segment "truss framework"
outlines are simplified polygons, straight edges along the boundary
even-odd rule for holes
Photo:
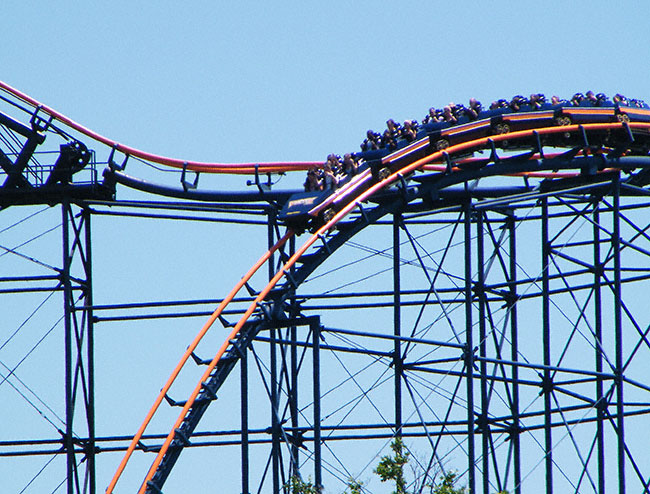
[[[185,448],[214,447],[215,456],[238,446],[240,467],[234,475],[243,492],[286,491],[292,479],[312,476],[316,486],[343,491],[350,478],[367,475],[395,437],[403,438],[417,472],[410,489],[421,493],[442,473],[454,468],[470,492],[539,492],[541,484],[547,492],[650,492],[650,463],[645,450],[650,399],[645,367],[650,349],[650,322],[644,297],[650,283],[647,156],[622,156],[635,139],[628,127],[628,138],[612,156],[579,154],[590,146],[585,133],[584,144],[548,161],[540,145],[507,163],[494,153],[479,167],[468,166],[453,173],[424,175],[383,195],[356,213],[321,242],[258,309],[202,388],[201,397],[178,429],[170,451],[146,489],[159,493]],[[36,150],[51,124],[34,113],[28,126],[0,114],[3,141],[0,207],[52,203],[61,207],[61,260],[44,275],[14,273],[1,279],[3,296],[50,291],[61,295],[64,359],[64,424],[58,437],[1,442],[0,456],[65,455],[65,482],[68,493],[97,493],[96,456],[126,449],[130,437],[95,436],[95,385],[95,326],[130,320],[203,316],[215,301],[180,300],[100,305],[93,300],[91,216],[120,214],[174,221],[225,221],[265,225],[268,246],[281,236],[274,205],[255,206],[226,203],[128,203],[113,200],[114,181],[97,182],[93,152],[66,134],[53,166],[41,166]],[[511,173],[556,169],[582,170],[579,177],[521,186],[472,187],[473,181]],[[219,416],[238,416],[238,426],[225,428],[218,420],[197,428],[213,402]],[[269,279],[295,249],[295,240],[268,262]],[[160,450],[163,433],[144,436],[137,449],[145,453]],[[241,314],[256,292],[252,287],[227,316]],[[623,180],[619,171],[596,172],[617,167],[643,170]],[[110,156],[108,177],[124,180]],[[228,388],[239,365],[238,393]],[[87,181],[72,179],[81,170],[90,174]],[[197,371],[208,361],[194,354]],[[196,472],[198,486],[210,474]],[[137,209],[136,214],[118,212],[119,207]],[[167,395],[169,406],[184,405]],[[191,188],[182,175],[183,194]],[[13,368],[2,382],[16,378]],[[259,396],[267,410],[261,414]],[[240,218],[255,213],[256,220]]]
[[[475,492],[526,492],[543,465],[546,493],[568,489],[581,492],[648,491],[649,466],[637,433],[650,411],[649,387],[644,382],[644,356],[649,350],[650,323],[641,297],[650,276],[647,200],[615,175],[610,180],[576,188],[487,199],[476,194],[450,199],[443,207],[427,212],[406,204],[385,211],[391,218],[368,229],[387,231],[383,247],[367,246],[370,253],[353,260],[357,278],[374,271],[378,256],[387,259],[385,283],[343,290],[307,282],[261,311],[254,327],[238,345],[240,392],[239,400],[226,400],[240,410],[240,429],[195,431],[184,447],[239,445],[242,493],[267,489],[279,493],[293,476],[312,476],[317,486],[346,481],[345,472],[335,464],[346,444],[370,444],[374,454],[398,435],[415,451],[428,451],[417,460],[425,472],[459,469],[464,483]],[[93,321],[110,324],[111,318],[94,317],[90,217],[100,208],[67,204],[61,205],[63,259],[54,290],[62,292],[66,356],[66,427],[62,438],[51,440],[67,458],[68,492],[95,492],[95,456],[104,450],[123,450],[125,437],[94,437]],[[250,427],[250,392],[261,387],[267,394],[269,413],[266,427]],[[462,451],[466,466],[448,464],[450,451]],[[143,438],[141,450],[156,450],[156,435]],[[340,250],[335,234],[319,249]],[[336,323],[351,313],[363,314],[364,325],[349,315],[350,325]],[[250,473],[260,456],[267,456],[266,469]],[[269,242],[279,233],[270,215]],[[19,447],[17,443],[2,445],[6,456]],[[347,374],[331,382],[334,367]],[[256,369],[258,384],[251,384],[250,367]],[[39,443],[30,454],[49,452]],[[193,306],[185,301],[174,301],[174,307]],[[161,317],[155,307],[145,317]],[[174,317],[198,315],[191,310]],[[354,245],[351,235],[341,246]],[[217,394],[217,384],[205,392]]]

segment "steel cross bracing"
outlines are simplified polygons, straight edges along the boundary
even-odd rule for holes
[[[649,387],[644,383],[650,327],[642,294],[650,281],[647,208],[649,159],[644,138],[628,130],[606,154],[581,153],[591,147],[583,128],[584,143],[555,157],[545,157],[539,141],[520,155],[499,157],[494,150],[488,159],[449,164],[448,172],[419,175],[373,197],[327,235],[258,306],[254,316],[231,342],[176,431],[171,445],[146,488],[160,492],[185,448],[214,445],[217,457],[239,446],[241,467],[234,475],[242,492],[281,491],[297,476],[333,491],[343,491],[351,477],[373,485],[371,470],[394,437],[401,437],[410,453],[415,474],[409,489],[420,492],[443,473],[454,469],[471,492],[538,492],[542,484],[547,492],[647,492],[650,473],[643,434],[650,410]],[[3,131],[15,137],[16,147],[2,152],[2,167],[6,176],[2,205],[61,203],[63,267],[33,281],[55,281],[51,290],[62,292],[65,348],[65,413],[58,452],[65,455],[67,492],[96,492],[95,458],[101,450],[126,450],[123,436],[94,437],[93,338],[95,320],[107,325],[120,318],[95,318],[96,312],[118,310],[118,306],[93,305],[90,218],[93,214],[112,215],[120,203],[112,200],[112,188],[92,181],[89,188],[72,178],[77,166],[89,164],[92,152],[65,133],[54,164],[42,166],[34,154],[40,133],[53,125],[35,115],[30,127],[4,118]],[[244,213],[225,204],[198,206],[172,201],[163,205],[129,204],[148,211],[141,216],[178,221],[219,214]],[[580,170],[577,177],[519,185],[476,186],[476,181],[540,170]],[[214,408],[240,417],[240,428],[219,429],[219,421],[200,432],[196,427],[210,418],[206,408],[216,401]],[[273,205],[258,210],[265,218],[269,246],[280,236]],[[269,278],[295,250],[294,239],[269,260]],[[157,452],[161,435],[148,434],[137,447],[138,451]],[[238,399],[216,400],[218,392],[231,398],[235,366],[240,363]],[[189,308],[175,317],[199,315],[189,309],[199,301],[173,301],[168,306]],[[31,441],[7,441],[5,456],[11,456]],[[259,424],[259,396],[268,401],[268,417],[264,426]],[[153,302],[144,318],[168,316]],[[211,472],[197,472],[197,484],[209,481]],[[116,167],[106,176],[126,181]],[[168,216],[155,208],[182,211]],[[1,278],[2,283],[15,283],[19,277]],[[185,186],[179,197],[194,197]],[[199,368],[207,361],[193,354]],[[184,405],[167,395],[169,405]],[[1,293],[24,291],[10,287]]]
[[[91,214],[89,210],[64,201],[60,206],[60,221],[54,230],[60,237],[60,249],[51,249],[53,254],[58,253],[60,257],[51,256],[47,261],[34,259],[21,253],[20,248],[8,249],[3,246],[4,254],[22,257],[31,275],[21,277],[17,272],[13,276],[0,278],[2,289],[0,293],[9,301],[15,301],[19,298],[39,297],[43,293],[54,295],[60,308],[58,322],[41,338],[40,343],[57,327],[62,327],[63,342],[56,353],[63,356],[63,408],[60,416],[35,394],[38,401],[31,405],[44,416],[60,436],[49,440],[27,438],[19,441],[3,441],[2,456],[10,457],[20,455],[63,455],[65,459],[64,483],[67,493],[96,492],[95,459],[98,449],[95,439],[94,354],[94,330],[93,311]],[[21,387],[32,393],[32,388],[18,377],[24,372],[28,355],[10,368],[4,362],[1,383],[10,386],[20,393]],[[41,363],[43,381],[50,382],[48,371],[51,367],[51,362]],[[22,326],[7,338],[7,333],[3,337],[3,348],[11,341],[21,338],[18,333]],[[47,296],[25,322],[26,324],[51,297]],[[6,304],[6,310],[12,311],[12,305]]]
[[[67,457],[67,490],[69,494],[82,491],[86,488],[91,492],[96,490],[94,471],[96,450],[95,440],[94,369],[94,342],[92,272],[92,245],[89,210],[83,209],[76,213],[70,204],[65,201],[62,205],[63,218],[62,225],[64,259],[61,277],[64,299],[66,410],[66,429],[64,439],[64,447]],[[79,423],[83,424],[84,438],[75,437],[79,432]],[[85,465],[85,474],[81,476],[79,470],[80,465]]]
[[[539,429],[544,430],[544,441],[547,491],[553,491],[553,471],[559,467],[553,460],[553,430],[597,422],[599,442],[597,456],[600,460],[595,474],[590,472],[592,452],[581,455],[582,476],[572,486],[583,482],[603,486],[605,478],[603,432],[606,422],[604,409],[624,407],[620,401],[609,401],[602,390],[605,383],[618,390],[622,385],[614,372],[567,367],[553,361],[550,340],[552,297],[588,290],[591,284],[599,290],[595,297],[602,299],[601,289],[617,284],[600,279],[610,272],[619,272],[620,268],[610,266],[619,256],[608,256],[608,262],[584,261],[565,253],[572,248],[584,249],[587,241],[561,243],[561,249],[553,249],[553,240],[547,239],[550,220],[572,223],[590,215],[601,216],[605,211],[615,219],[621,215],[620,206],[601,203],[617,189],[619,178],[615,173],[608,181],[589,184],[586,178],[581,185],[568,179],[565,191],[556,188],[551,195],[544,191],[531,192],[517,197],[475,202],[452,200],[443,208],[461,215],[452,220],[455,225],[464,224],[465,274],[463,286],[444,289],[446,299],[428,300],[422,305],[465,305],[465,339],[456,333],[457,343],[435,342],[438,346],[457,349],[456,358],[409,362],[405,354],[397,360],[394,353],[369,350],[368,344],[358,348],[329,347],[335,351],[385,357],[392,362],[400,362],[397,383],[408,384],[407,373],[426,373],[453,376],[468,383],[464,403],[473,402],[465,419],[449,420],[455,400],[451,400],[445,420],[403,423],[399,417],[402,406],[395,397],[395,422],[375,428],[388,428],[390,433],[360,434],[352,437],[370,439],[400,434],[406,437],[443,437],[450,424],[457,428],[453,433],[467,437],[468,468],[466,472],[471,486],[481,477],[483,492],[510,485],[516,493],[521,491],[521,436]],[[321,263],[362,229],[404,202],[402,197],[399,201],[364,212],[334,235],[323,239],[323,245],[288,277],[288,282],[274,293],[268,309],[260,308],[267,320],[282,316],[289,291],[297,286]],[[537,221],[541,223],[543,239],[541,277],[516,281],[515,233],[518,223]],[[519,354],[516,312],[517,307],[529,300],[541,301],[543,325],[542,329],[544,354],[538,363],[522,362]],[[276,445],[272,447],[273,490],[287,482],[296,467],[295,462],[282,461],[282,450]],[[520,413],[519,397],[522,389],[532,387],[544,397],[544,406],[539,411]],[[495,303],[509,308],[506,319],[511,326],[509,338],[504,331],[497,340],[491,314]],[[512,445],[511,455],[512,471],[500,472],[495,436],[502,442],[504,435]],[[498,263],[502,270],[502,279],[492,286],[486,282],[487,273],[473,267],[473,263],[483,266],[486,261],[486,243],[493,249],[488,257],[490,265]],[[517,218],[515,212],[520,202],[531,209],[531,202],[541,204],[541,212],[525,219]],[[509,403],[505,411],[493,412],[490,406],[497,385],[503,386],[501,399]],[[597,396],[591,397],[574,392],[570,388],[590,382],[596,383]],[[379,333],[350,331],[367,338],[392,339],[397,349],[402,339],[397,331],[393,338]],[[569,330],[569,342],[579,335],[581,323],[589,324],[584,312]],[[308,346],[308,341],[297,342],[287,337],[281,343],[273,336],[258,340],[291,346]],[[603,349],[598,330],[593,343],[596,361],[602,367]],[[624,444],[624,436],[620,433],[626,412],[610,413],[608,417],[618,416],[616,429],[619,444]],[[582,269],[550,271],[560,262],[553,257],[579,265]],[[593,251],[600,251],[603,233],[594,222]],[[436,364],[456,361],[464,362],[462,370],[438,369]],[[577,397],[586,403],[567,406],[559,402],[562,395]],[[476,329],[471,316],[477,313],[479,345],[469,343]],[[293,429],[284,429],[288,451],[295,451],[296,444],[288,438]],[[547,210],[550,196],[555,208],[566,207],[568,211],[552,214]],[[411,337],[407,346],[427,344],[426,340]],[[178,439],[174,449],[174,456],[187,442]],[[588,274],[594,278],[573,286],[574,280],[583,278]],[[435,281],[429,277],[431,284],[425,298],[432,297]],[[278,464],[290,465],[284,475],[278,473]],[[522,379],[519,374],[525,371],[535,373],[533,378]],[[647,273],[625,280],[636,282],[647,278]],[[544,418],[541,423],[523,425],[519,422]],[[472,447],[478,436],[482,437],[480,451]],[[570,349],[568,344],[560,352],[560,363]],[[359,423],[347,428],[362,430],[369,426]],[[294,381],[297,377],[285,367],[282,371]],[[408,220],[397,222],[408,233]],[[607,240],[614,250],[618,243],[614,237]],[[279,390],[271,393],[271,402],[276,403]],[[602,312],[602,300],[594,309],[598,315]],[[595,415],[569,418],[589,411]],[[620,310],[617,296],[614,300],[614,311]],[[474,391],[473,382],[480,382],[480,391]],[[271,364],[273,376],[277,374],[276,362]],[[556,380],[557,374],[575,377]],[[395,396],[399,398],[401,385],[395,387]],[[471,249],[475,242],[477,251],[475,259]],[[353,309],[365,308],[363,304],[351,305]],[[278,418],[270,429],[277,430]],[[596,324],[599,329],[602,325],[599,315]],[[421,425],[425,432],[413,432]],[[431,457],[438,457],[435,446]],[[393,305],[395,313],[402,304]],[[318,310],[317,303],[308,310]],[[440,427],[440,432],[426,429]],[[488,350],[489,340],[495,347]],[[503,232],[498,240],[496,230]],[[588,301],[579,306],[583,311]],[[490,476],[491,465],[496,471]],[[496,212],[497,218],[489,218]]]
[[[386,441],[399,431],[406,441],[423,441],[431,447],[422,463],[460,470],[468,483],[472,471],[477,492],[492,492],[499,488],[526,493],[530,442],[539,450],[536,460],[544,462],[546,489],[556,491],[565,483],[582,491],[604,492],[604,488],[612,489],[611,464],[620,462],[628,485],[646,485],[648,465],[623,432],[647,414],[649,400],[641,396],[646,387],[619,370],[632,368],[647,348],[648,321],[625,296],[626,288],[647,283],[648,224],[637,221],[648,204],[638,186],[619,182],[618,173],[601,182],[567,180],[566,189],[528,191],[509,195],[457,191],[439,195],[435,210],[425,213],[421,204],[406,205],[401,194],[398,201],[367,208],[329,237],[294,272],[285,286],[274,293],[275,301],[260,307],[259,320],[232,347],[231,357],[241,358],[239,347],[245,341],[249,364],[262,358],[260,345],[276,347],[276,369],[266,378],[275,421],[268,440],[243,439],[260,435],[260,430],[229,431],[252,455],[267,443],[276,465],[263,482],[282,486],[297,470],[305,477],[315,469],[313,419],[306,423],[299,407],[283,403],[293,395],[291,383],[301,379],[298,350],[314,352],[313,334],[296,332],[272,336],[270,330],[289,318],[319,314],[323,322],[334,309],[373,312],[379,304],[401,314],[389,324],[387,316],[381,327],[401,324],[401,334],[365,327],[320,327],[319,352],[345,359],[357,355],[397,372],[402,394],[382,415],[387,421],[320,422],[322,438],[317,444],[332,449],[348,440]],[[337,297],[293,290],[330,257],[366,228],[382,228],[381,216],[391,215],[391,243],[378,255],[391,257],[392,285],[401,277],[400,292],[379,289],[344,292],[345,304],[338,304]],[[89,267],[89,254],[80,248],[91,209],[78,216],[65,213],[75,221],[70,248]],[[470,458],[469,439],[475,444],[472,462],[444,466],[449,437]],[[413,310],[417,320],[446,326],[448,335],[420,334],[417,327],[405,324]],[[425,395],[433,390],[432,375],[456,382],[436,392],[442,397],[435,415]],[[434,254],[424,243],[421,228],[449,230]],[[557,459],[557,443],[572,450],[578,472],[569,473]],[[465,261],[453,270],[444,268],[469,233],[471,240]],[[465,326],[454,321],[460,311],[471,310],[473,345],[467,346]],[[214,374],[214,383],[221,383],[236,362],[226,358]],[[532,322],[519,314],[530,311],[530,304],[540,311],[541,331],[531,328]],[[203,432],[174,449],[213,444]],[[470,374],[474,383],[472,415],[457,413],[468,404],[467,384]],[[582,350],[576,356],[572,347],[580,339],[594,356],[586,362]],[[315,402],[311,392],[301,393],[321,409],[333,406],[326,395]],[[191,418],[196,418],[212,400],[206,382],[206,393]],[[413,269],[419,270],[425,286],[412,287]],[[330,456],[320,481],[332,482]],[[531,356],[528,349],[533,334],[541,353]],[[531,229],[548,240],[523,241]],[[86,338],[73,332],[73,351]],[[92,434],[72,440],[76,444],[89,444]],[[538,259],[535,271],[525,259],[533,255]],[[248,473],[245,481],[252,486],[261,481]],[[155,450],[155,438],[146,438],[147,450]],[[575,437],[585,427],[592,440]],[[86,314],[83,320],[69,324],[73,328],[93,319]],[[271,372],[270,361],[261,361],[262,372]],[[626,355],[617,340],[628,338]],[[85,371],[82,358],[70,357]],[[471,267],[468,291],[465,267]],[[92,385],[88,383],[70,389],[85,390]],[[575,316],[571,317],[566,306],[574,306]],[[419,194],[432,196],[423,185]],[[398,306],[388,297],[400,296]],[[83,307],[92,308],[92,302],[82,301]],[[581,223],[578,235],[570,230]],[[395,347],[399,348],[402,356],[396,360]]]

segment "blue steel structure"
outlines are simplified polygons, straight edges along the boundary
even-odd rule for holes
[[[234,473],[244,492],[287,492],[291,478],[313,476],[314,485],[344,491],[347,479],[333,465],[342,444],[351,443],[364,455],[399,436],[414,454],[425,449],[412,490],[424,491],[425,480],[450,468],[445,453],[457,447],[464,458],[454,464],[469,492],[540,492],[535,471],[543,463],[545,492],[650,492],[650,462],[636,432],[646,429],[650,412],[650,385],[644,377],[644,356],[649,350],[650,319],[639,295],[650,281],[648,200],[650,177],[650,130],[624,122],[606,130],[571,126],[568,137],[541,139],[539,133],[485,141],[486,157],[472,158],[436,134],[431,151],[441,152],[440,168],[406,174],[356,207],[283,274],[285,279],[271,290],[229,345],[174,434],[171,445],[141,489],[160,493],[185,448],[240,448],[240,470]],[[4,295],[35,289],[61,292],[65,330],[65,427],[61,438],[4,442],[0,455],[59,453],[66,456],[66,492],[97,492],[95,462],[97,455],[126,450],[129,437],[95,436],[93,363],[95,326],[131,318],[126,308],[96,306],[93,299],[91,218],[93,214],[114,215],[119,208],[138,209],[138,215],[178,221],[195,219],[198,213],[218,211],[223,216],[256,213],[254,223],[266,228],[269,249],[281,238],[278,214],[295,191],[275,191],[259,182],[256,192],[201,191],[182,174],[180,187],[161,186],[130,177],[115,161],[115,149],[105,149],[107,160],[99,164],[89,142],[33,109],[25,122],[10,114],[20,104],[5,96],[11,111],[0,113],[1,208],[46,204],[60,206],[63,259],[57,276],[28,278],[17,273],[1,278]],[[386,231],[387,247],[368,247],[391,260],[384,283],[362,289],[311,291],[312,279],[369,230]],[[225,383],[239,379],[240,396],[229,396],[239,409],[240,427],[236,430],[198,430],[209,407],[221,407],[217,399]],[[251,427],[250,366],[256,365],[269,403],[267,427]],[[174,199],[166,202],[122,202],[114,197],[119,185]],[[367,363],[377,375],[362,381],[362,369],[332,384],[330,375],[336,361],[347,371],[346,361]],[[268,259],[269,278],[297,251],[295,236]],[[161,450],[161,435],[148,433],[138,441],[135,454],[152,455]],[[351,383],[361,390],[347,405],[331,396]],[[364,327],[356,320],[347,327],[333,313],[367,314]],[[247,284],[248,293],[231,313],[237,316],[259,292]],[[175,317],[192,316],[195,302],[171,301],[168,305],[186,308]],[[268,458],[261,472],[250,468],[253,458]],[[39,147],[56,139],[55,152],[39,153]],[[145,317],[157,318],[163,302],[151,306]],[[210,362],[192,353],[198,369]],[[358,278],[365,272],[361,261],[355,260]],[[166,394],[171,407],[186,405]],[[430,232],[437,232],[431,246],[424,243]],[[224,314],[219,319],[224,327],[233,326]],[[78,435],[81,416],[84,434]]]

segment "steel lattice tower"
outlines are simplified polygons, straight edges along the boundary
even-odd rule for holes
[[[538,136],[526,151],[499,157],[496,151],[479,166],[459,166],[448,157],[448,172],[413,175],[371,198],[322,236],[261,302],[202,386],[199,398],[176,431],[173,444],[147,487],[150,492],[165,489],[194,488],[217,481],[235,485],[242,492],[283,492],[298,477],[333,492],[344,491],[351,479],[364,482],[369,492],[380,485],[372,471],[398,437],[410,457],[409,489],[420,492],[452,470],[471,492],[557,492],[647,492],[650,475],[644,433],[650,411],[646,367],[650,321],[644,296],[650,278],[647,173],[647,149],[630,156],[596,154],[583,128],[584,141],[558,156],[546,157]],[[52,230],[60,233],[60,257],[56,263],[32,258],[20,245],[4,251],[43,268],[46,274],[27,271],[2,274],[3,297],[52,292],[60,296],[65,401],[60,437],[42,436],[3,441],[2,456],[65,456],[67,492],[97,492],[98,459],[126,450],[130,437],[96,430],[95,358],[103,351],[95,343],[97,332],[114,324],[140,320],[184,321],[209,315],[215,299],[184,299],[105,303],[95,298],[92,225],[96,216],[183,225],[189,222],[219,228],[231,223],[253,229],[262,250],[273,247],[284,234],[275,202],[244,203],[214,198],[199,203],[182,173],[180,198],[169,201],[119,201],[114,198],[115,183],[127,180],[114,161],[114,149],[103,164],[79,141],[70,139],[46,165],[31,163],[50,123],[34,114],[30,125],[3,118],[3,132],[20,135],[16,150],[3,149],[3,214],[18,210],[31,214],[30,205],[54,204],[62,213]],[[251,281],[218,320],[227,330],[259,293],[259,285],[277,272],[298,249],[299,236],[269,254],[267,272]],[[191,382],[209,365],[215,345],[213,340],[191,354],[196,365],[186,373]],[[175,469],[187,472],[196,455],[213,457],[213,464],[236,467],[199,471],[174,483]],[[152,457],[161,447],[165,431],[145,434],[137,444],[137,455]],[[574,176],[535,181],[508,178],[516,172],[578,170]],[[177,387],[165,395],[169,418],[185,403]],[[80,159],[91,173],[89,181],[70,180]],[[635,137],[629,129],[615,138],[622,148],[631,147]],[[3,382],[16,383],[18,365],[3,372]],[[108,165],[104,180],[98,179],[98,165]],[[257,179],[262,202],[270,196]]]

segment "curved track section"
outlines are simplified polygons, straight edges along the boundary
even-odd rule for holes
[[[416,200],[428,197],[437,190],[491,176],[538,174],[547,177],[585,176],[597,179],[598,174],[631,170],[649,165],[647,157],[620,157],[599,152],[594,156],[578,156],[582,148],[576,148],[559,157],[546,159],[539,157],[541,149],[534,149],[521,156],[501,158],[495,155],[478,163],[469,163],[463,168],[462,157],[482,149],[489,149],[507,139],[509,146],[520,141],[527,143],[538,136],[553,136],[559,134],[580,133],[590,137],[590,145],[605,149],[604,143],[598,143],[598,135],[607,136],[607,149],[615,141],[628,147],[632,141],[642,147],[646,146],[650,125],[613,123],[535,129],[461,143],[399,167],[387,177],[355,195],[332,218],[313,233],[259,293],[213,360],[185,404],[172,430],[163,444],[139,492],[159,492],[178,457],[194,431],[201,417],[234,366],[234,362],[263,326],[284,312],[282,305],[291,292],[301,283],[327,258],[356,233],[392,210]],[[349,213],[394,184],[399,184],[398,199],[364,212],[334,235],[326,237]],[[413,189],[401,180],[428,165],[430,171],[440,170],[431,177],[429,183]],[[288,274],[309,248],[321,240],[325,244],[292,274]],[[451,160],[445,165],[431,165],[437,160]],[[283,278],[288,278],[282,286],[275,288]],[[342,189],[338,196],[344,196],[346,191]],[[457,156],[461,160],[455,164]]]
[[[518,438],[518,415],[501,417],[475,416],[472,400],[475,369],[488,363],[500,366],[501,356],[492,361],[474,355],[486,338],[473,345],[471,315],[477,303],[483,318],[486,303],[482,274],[474,286],[469,258],[472,243],[471,226],[483,222],[481,209],[471,204],[472,191],[478,180],[518,177],[524,186],[498,185],[487,194],[509,200],[503,214],[512,214],[514,202],[531,200],[542,205],[542,216],[548,216],[547,200],[556,194],[565,195],[589,193],[599,200],[609,193],[615,198],[606,207],[617,225],[613,232],[602,230],[611,237],[612,249],[603,265],[618,257],[621,249],[618,219],[620,188],[624,186],[628,194],[649,195],[645,187],[650,181],[650,111],[629,109],[564,108],[560,119],[551,111],[503,115],[495,127],[489,120],[434,131],[403,148],[368,161],[359,174],[310,210],[303,223],[294,225],[252,267],[217,308],[184,353],[134,437],[106,492],[111,494],[151,420],[201,340],[253,275],[279,252],[283,264],[266,286],[259,292],[212,359],[203,363],[207,367],[189,395],[138,491],[159,493],[207,410],[241,358],[263,329],[287,323],[293,316],[288,306],[296,291],[328,259],[355,236],[387,215],[409,211],[457,211],[465,229],[465,287],[457,290],[464,293],[468,340],[447,345],[463,355],[446,361],[461,360],[465,365],[457,375],[467,379],[467,417],[453,425],[466,428],[468,436],[486,432],[491,419],[494,426],[512,427],[511,437]],[[34,118],[41,113],[65,126],[118,152],[150,162],[197,172],[247,174],[301,171],[319,164],[314,162],[229,164],[181,161],[147,153],[100,136],[0,81],[0,89],[34,109]],[[603,400],[602,382],[611,378],[614,384],[608,393],[617,395],[616,414],[607,416],[599,410],[598,424],[611,420],[618,436],[619,462],[625,462],[626,451],[622,433],[624,412],[621,353],[618,349],[613,374],[620,375],[616,379],[600,370],[594,374],[600,393],[592,408]],[[540,385],[545,402],[545,456],[548,484],[554,465],[551,457],[553,417],[564,410],[551,406],[554,385],[547,357],[541,366],[525,363],[543,378]],[[173,190],[147,184],[112,169],[112,178],[132,187],[164,195],[188,197]],[[469,465],[467,475],[470,491],[477,491],[474,465],[478,462],[471,439],[466,442]],[[286,254],[285,245],[305,228],[312,232],[295,252]],[[620,294],[621,272],[620,263],[612,268],[614,280],[605,282]],[[509,286],[505,282],[497,295],[513,306],[516,294],[504,295]],[[286,201],[286,194],[256,194],[256,199]],[[404,364],[395,353],[383,353],[381,358],[390,358],[396,370]],[[548,264],[543,265],[543,293],[549,293]],[[550,258],[553,239],[543,238],[545,258]],[[599,260],[585,269],[598,275],[604,272]],[[234,194],[220,198],[247,201],[251,196]],[[516,376],[521,365],[513,352],[512,374]],[[647,491],[648,487],[641,468],[631,462]],[[521,472],[515,472],[515,492],[520,492]],[[395,337],[395,343],[413,344],[416,339]],[[485,493],[495,488],[483,475]],[[396,422],[392,436],[401,436],[401,425]],[[614,306],[619,320],[624,309],[619,303]],[[503,199],[481,203],[481,208],[490,207]],[[646,237],[645,229],[640,229],[631,238]],[[588,475],[589,459],[580,458]],[[440,420],[441,431],[447,427],[447,417]],[[314,437],[314,449],[320,448],[320,438]],[[490,471],[484,454],[483,472]],[[638,329],[644,343],[648,332]],[[529,179],[544,179],[532,187]],[[490,390],[482,389],[486,401]],[[292,441],[285,435],[283,440],[288,444]],[[518,377],[503,379],[518,382]],[[571,124],[582,119],[588,123]],[[320,453],[313,452],[318,463]],[[484,452],[491,448],[485,442]]]
[[[74,130],[92,139],[126,155],[141,159],[150,162],[181,169],[185,169],[197,172],[208,173],[243,174],[248,175],[258,173],[272,173],[282,171],[293,171],[306,170],[321,163],[313,162],[286,162],[252,163],[215,163],[186,161],[154,154],[137,149],[117,142],[99,134],[85,127],[52,108],[45,105],[5,83],[0,80],[0,89],[6,92],[23,102]]]

